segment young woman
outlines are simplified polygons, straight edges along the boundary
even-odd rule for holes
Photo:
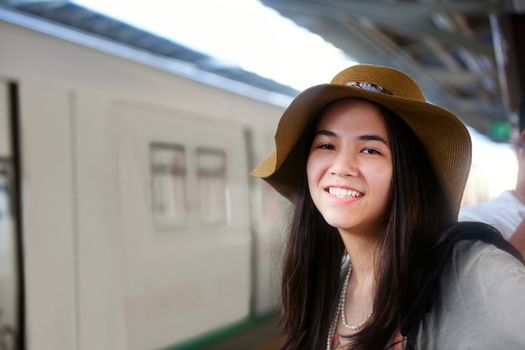
[[[473,223],[457,224],[456,220],[470,165],[471,147],[469,135],[463,124],[449,111],[426,102],[420,87],[405,74],[391,68],[358,64],[341,72],[330,83],[312,87],[297,96],[282,116],[276,134],[276,151],[253,171],[252,175],[262,177],[295,205],[285,256],[282,284],[282,323],[284,331],[283,349],[464,349],[525,348],[525,269],[516,252],[489,226]]]

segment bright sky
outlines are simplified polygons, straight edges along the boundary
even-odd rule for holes
[[[327,82],[339,71],[355,63],[339,49],[328,43],[318,36],[296,25],[290,20],[279,15],[276,11],[264,6],[258,0],[171,0],[73,0],[73,2],[168,39],[218,59],[226,65],[236,66],[301,90],[314,85]],[[496,144],[484,136],[470,130],[473,141],[473,167],[469,181],[474,187],[479,181],[487,185],[488,197],[497,196],[502,190],[514,188],[517,166],[515,155],[508,144]]]
[[[339,49],[325,41],[319,36],[299,27],[293,22],[255,0],[193,0],[189,1],[145,0],[74,0],[73,2],[166,38],[188,47],[219,59],[227,64],[236,66],[301,90],[314,85],[327,82],[339,71],[355,63]]]
[[[499,195],[502,191],[507,190],[514,189],[516,182],[518,167],[516,154],[509,143],[495,143],[485,136],[480,134],[473,129],[469,128],[473,146],[472,155],[472,165],[469,182],[473,186],[479,186],[480,182],[485,188],[487,197],[493,198]]]

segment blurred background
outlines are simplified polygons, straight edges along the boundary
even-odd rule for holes
[[[452,110],[468,127],[474,143],[472,168],[463,205],[484,202],[515,186],[517,163],[510,141],[525,86],[525,50],[518,37],[525,34],[525,0],[323,0],[234,0],[150,1],[89,0],[67,1],[29,0],[0,0],[0,349],[259,349],[275,349],[278,343],[279,269],[289,204],[264,183],[247,177],[249,170],[273,150],[273,137],[279,116],[297,93],[310,86],[327,82],[341,69],[356,63],[386,64],[405,71],[421,84],[428,100]]]

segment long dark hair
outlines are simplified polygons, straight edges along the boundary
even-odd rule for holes
[[[385,349],[392,345],[389,341],[398,329],[409,308],[422,275],[424,263],[438,239],[439,233],[453,222],[450,207],[437,177],[423,147],[413,132],[403,120],[391,111],[381,108],[390,139],[393,167],[391,212],[386,219],[385,229],[378,248],[376,287],[372,317],[360,331],[350,337],[352,349]],[[306,182],[306,160],[317,122],[313,121],[297,151],[305,152],[304,160],[301,191],[295,195],[295,207],[285,253],[282,280],[282,313],[281,322],[284,334],[283,349],[321,349],[325,347],[330,326],[335,316],[341,284],[341,266],[345,249],[337,229],[328,225],[313,203]],[[316,120],[323,116],[321,111]]]

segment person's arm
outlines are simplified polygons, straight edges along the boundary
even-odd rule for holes
[[[525,260],[525,218],[517,227],[516,229],[511,236],[509,240],[509,241],[520,253]]]

